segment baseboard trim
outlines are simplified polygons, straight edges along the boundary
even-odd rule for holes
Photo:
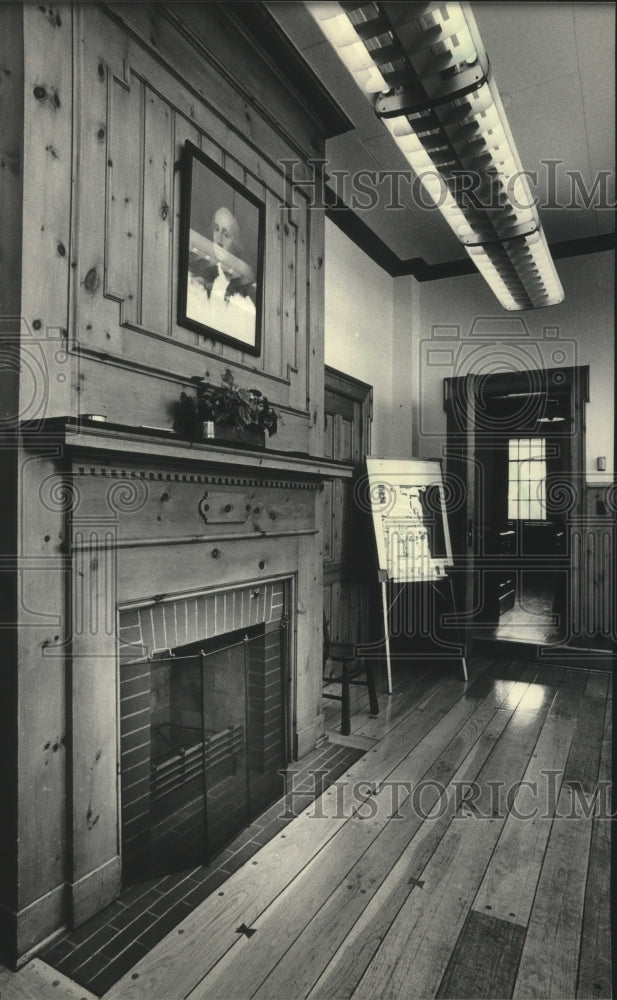
[[[67,906],[67,887],[64,882],[19,910],[14,910],[4,905],[0,905],[0,927],[2,931],[2,941],[1,954],[5,956],[10,967],[16,969],[25,964],[42,944],[65,926]]]
[[[71,926],[75,928],[97,913],[117,897],[121,889],[121,856],[116,855],[98,868],[71,885]]]
[[[321,712],[313,721],[310,725],[297,732],[294,743],[295,760],[299,760],[316,747],[319,741],[323,736],[325,732],[325,717]]]

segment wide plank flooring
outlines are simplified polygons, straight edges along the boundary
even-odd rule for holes
[[[235,872],[104,994],[105,1000],[202,1000],[371,998],[607,998],[611,996],[610,845],[611,679],[608,672],[477,656],[469,661],[469,681],[464,683],[460,669],[395,663],[393,695],[380,694],[380,714],[371,718],[364,688],[355,688],[351,736],[340,737],[340,708],[333,704],[326,711],[330,740],[359,745],[365,752],[332,786]]]
[[[44,962],[36,958],[15,973],[0,967],[0,1000],[96,1000],[95,995],[75,983]]]
[[[605,785],[610,757],[610,676],[606,672],[474,658],[466,685],[458,670],[398,668],[393,696],[380,695],[380,716],[371,719],[362,693],[356,693],[351,737],[369,749],[342,778],[241,869],[104,995],[107,1000],[202,1000],[209,998],[474,997],[610,997],[609,850],[608,789]],[[336,708],[327,718],[336,729]]]

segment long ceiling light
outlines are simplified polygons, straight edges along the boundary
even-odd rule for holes
[[[564,297],[537,211],[471,11],[467,3],[422,3],[405,0],[362,2],[307,2],[306,7],[370,101],[421,182],[429,204],[436,205],[505,310],[521,310],[558,304]]]

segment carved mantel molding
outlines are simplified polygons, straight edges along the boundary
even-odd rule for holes
[[[318,456],[267,449],[260,450],[226,444],[188,442],[162,429],[128,428],[84,419],[80,421],[67,418],[49,420],[22,428],[24,439],[30,447],[52,449],[72,459],[75,470],[85,474],[127,477],[170,479],[222,485],[269,486],[280,488],[317,488],[324,480],[353,477],[353,468],[350,464]]]

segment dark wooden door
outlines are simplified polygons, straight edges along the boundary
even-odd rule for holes
[[[372,539],[360,537],[365,529],[362,513],[354,502],[354,487],[357,476],[352,480],[336,479],[325,484],[324,525],[324,609],[332,641],[364,641],[370,637],[370,583],[362,569],[363,559],[357,557],[371,550]],[[365,456],[370,452],[370,434],[372,410],[372,387],[333,369],[325,367],[325,434],[324,455],[353,464],[357,474],[361,473]]]

